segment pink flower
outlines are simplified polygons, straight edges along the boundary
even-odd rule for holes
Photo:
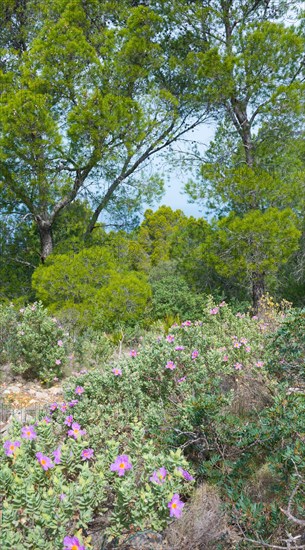
[[[58,408],[58,404],[56,403],[52,403],[50,406],[50,411],[53,412]]]
[[[167,368],[171,370],[173,370],[177,367],[176,366],[173,361],[168,361],[166,365],[165,364],[165,368]]]
[[[54,452],[53,450],[54,462],[56,464],[60,464],[61,460],[61,447],[58,447]]]
[[[183,377],[177,380],[177,383],[181,383],[185,381],[186,381],[186,376]]]
[[[167,504],[170,510],[170,517],[173,517],[180,518],[181,514],[182,514],[182,510],[185,504],[180,500],[180,498],[179,494],[174,494],[171,501]]]
[[[228,360],[228,355],[224,355],[223,357],[223,361],[227,362]]]
[[[68,403],[69,407],[73,407],[79,402],[78,399],[75,399],[73,400]]]
[[[185,470],[181,467],[177,467],[177,469],[181,474],[184,479],[188,481],[193,481],[194,479],[194,478],[189,472]]]
[[[61,406],[61,410],[62,412],[66,412],[68,407],[69,406],[65,403],[64,402]]]
[[[60,365],[61,364],[61,360],[60,359],[56,359],[55,362],[56,365]]]
[[[154,471],[152,475],[149,479],[152,482],[154,482],[160,485],[164,483],[165,482],[165,478],[167,474],[167,470],[163,467],[161,467],[158,471]]]
[[[242,337],[241,339],[240,337],[240,342],[245,345],[247,344],[248,340],[246,338]]]
[[[43,469],[46,471],[49,469],[54,467],[54,465],[51,461],[50,458],[44,455],[40,452],[37,452],[36,455],[35,455]]]
[[[185,349],[184,346],[176,346],[175,349],[175,351],[183,351]]]
[[[187,327],[192,325],[192,322],[189,320],[185,320],[187,321],[182,322],[181,326],[183,327]]]
[[[60,347],[64,346],[63,345],[63,341],[62,340],[58,340],[57,345]]]
[[[67,416],[64,422],[66,425],[70,427],[72,425],[73,421],[73,417],[74,416],[70,415],[68,416]]]
[[[8,440],[4,442],[3,446],[5,453],[8,456],[12,456],[15,452],[17,447],[18,448],[19,448],[21,444],[19,441],[15,441],[13,442],[9,440]]]
[[[192,353],[192,356],[191,354],[192,359],[196,359],[197,358],[199,354],[198,350],[194,350]]]
[[[21,437],[25,439],[32,440],[37,438],[37,434],[36,433],[33,425],[28,425],[30,426],[25,426],[22,428],[22,432]]]
[[[70,537],[66,536],[63,542],[64,546],[63,550],[85,550],[85,546],[81,545],[80,541],[79,540],[76,536]]]
[[[167,342],[172,343],[175,339],[174,335],[169,334],[166,338]]]
[[[82,386],[77,386],[75,390],[75,392],[78,396],[79,395],[83,394],[85,390],[84,389]]]
[[[262,361],[257,361],[256,364],[256,366],[260,368],[264,366],[264,362]]]
[[[241,343],[236,341],[233,343],[233,347],[236,348],[240,348],[241,347]]]
[[[81,454],[82,460],[88,460],[92,458],[93,457],[94,451],[94,450],[90,448],[88,449],[84,449]]]
[[[211,309],[210,309],[209,313],[212,315],[214,315],[218,314],[219,310],[219,307],[215,307]]]
[[[86,430],[82,430],[79,424],[75,422],[73,422],[71,428],[72,429],[68,431],[68,435],[72,437],[74,437],[75,440],[79,437],[86,434]]]
[[[133,349],[132,348],[129,352],[130,357],[136,357],[137,355],[137,351]]]
[[[122,374],[122,370],[118,368],[114,368],[113,370],[112,368],[112,372],[113,372],[115,376],[121,376]]]
[[[246,346],[245,349],[246,352],[249,353],[251,352],[251,347],[250,346]]]
[[[242,364],[241,364],[237,362],[237,363],[234,364],[234,368],[237,370],[241,370],[242,368]]]
[[[225,301],[222,301],[219,305],[219,307],[225,307],[227,305]]]
[[[132,465],[128,456],[126,455],[118,455],[114,463],[111,464],[110,469],[112,471],[116,471],[120,477],[125,475],[125,471],[128,470],[132,469]]]
[[[52,420],[48,417],[47,416],[43,418],[42,421],[43,422],[47,424],[51,423]]]

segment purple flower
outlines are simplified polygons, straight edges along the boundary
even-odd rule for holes
[[[260,368],[264,366],[264,362],[262,361],[257,361],[255,365]]]
[[[43,418],[42,421],[43,422],[47,424],[51,423],[53,421],[47,416]]]
[[[175,349],[175,351],[181,351],[185,349],[184,346],[176,346]]]
[[[60,347],[64,346],[63,345],[63,341],[62,340],[58,340],[57,345]]]
[[[28,425],[30,426],[25,426],[22,428],[22,432],[21,437],[30,440],[32,440],[38,437],[36,433],[33,425]]]
[[[71,428],[72,429],[68,431],[68,435],[77,439],[78,437],[86,434],[86,430],[82,430],[79,424],[75,422],[73,422]]]
[[[181,383],[185,381],[186,381],[186,376],[183,377],[177,380],[177,383]]]
[[[88,449],[84,449],[81,454],[82,460],[88,460],[92,458],[93,457],[94,451],[94,450],[90,448]]]
[[[128,456],[126,455],[118,455],[118,456],[115,460],[115,462],[111,464],[110,469],[112,471],[116,471],[120,477],[124,475],[126,470],[128,470],[132,469],[132,465]]]
[[[82,369],[81,371],[80,369],[80,374],[84,374],[88,373],[88,370],[86,369]]]
[[[173,361],[168,361],[166,365],[165,364],[165,368],[167,368],[171,370],[173,370],[177,367],[176,366]]]
[[[183,478],[188,481],[193,481],[194,479],[194,477],[188,472],[181,467],[177,467],[177,470],[181,473]]]
[[[85,550],[85,547],[80,543],[79,539],[75,536],[72,537],[66,536],[63,542],[64,546],[63,550]]]
[[[113,372],[115,376],[121,376],[122,374],[122,370],[118,368],[114,368],[113,370],[112,368],[112,372]]]
[[[9,440],[5,441],[3,445],[5,453],[7,456],[11,456],[14,454],[17,447],[20,447],[21,443],[18,440],[14,442],[13,442]]]
[[[214,315],[218,314],[219,310],[219,307],[215,307],[211,309],[210,309],[209,313],[212,315]]]
[[[133,349],[132,348],[129,352],[130,357],[136,357],[137,355],[137,351]]]
[[[54,452],[53,450],[54,462],[56,464],[60,464],[61,460],[61,447],[58,447]]]
[[[66,412],[68,407],[69,406],[65,403],[62,403],[61,407],[60,407],[62,412]]]
[[[67,416],[64,422],[66,425],[70,427],[73,422],[73,417],[74,416],[71,415]]]
[[[62,501],[66,498],[67,495],[63,493],[61,493],[59,499],[60,497],[61,502]]]
[[[75,400],[72,400],[68,403],[69,407],[73,407],[80,401],[77,399],[73,399]]]
[[[149,479],[149,480],[158,484],[162,484],[165,482],[165,478],[167,474],[167,470],[163,467],[162,467],[158,470],[153,472],[152,476]]]
[[[181,326],[183,327],[187,327],[192,325],[192,322],[189,320],[182,322]]]
[[[75,390],[75,392],[77,395],[81,395],[85,391],[83,387],[81,386],[77,386]]]
[[[56,410],[57,410],[58,406],[59,405],[55,402],[56,403],[52,403],[50,406],[50,411],[53,412]]]
[[[56,359],[55,362],[56,365],[60,365],[61,364],[61,360],[60,359]]]
[[[169,334],[166,338],[167,342],[172,343],[175,339],[174,335]]]
[[[170,517],[173,517],[180,518],[181,514],[182,514],[182,510],[185,504],[180,500],[179,494],[174,494],[171,501],[167,504],[170,510]]]
[[[199,354],[198,350],[194,350],[191,355],[192,359],[196,359],[197,358]]]
[[[51,461],[50,458],[44,455],[40,452],[37,452],[36,455],[35,455],[43,469],[46,471],[49,469],[54,467],[54,465]]]

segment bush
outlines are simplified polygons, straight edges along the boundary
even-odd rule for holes
[[[63,329],[60,327],[56,319],[50,317],[40,302],[21,308],[18,315],[14,335],[12,333],[8,347],[9,351],[8,356],[11,363],[12,370],[29,378],[37,378],[42,382],[47,384],[51,383],[54,378],[61,378],[66,360],[66,354],[63,340],[65,337]]]
[[[296,309],[291,311],[285,316],[283,316],[282,321],[277,331],[272,335],[269,350],[271,359],[269,365],[270,371],[278,376],[279,380],[295,384],[304,383],[305,379],[305,369],[304,365],[305,359],[305,309]]]

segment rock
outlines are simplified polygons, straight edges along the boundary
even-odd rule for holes
[[[4,394],[16,393],[20,393],[21,392],[21,388],[19,386],[15,385],[16,386],[12,386],[6,387],[8,388],[4,390],[3,393]]]

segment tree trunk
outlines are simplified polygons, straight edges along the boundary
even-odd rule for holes
[[[38,227],[40,239],[40,255],[41,261],[43,264],[45,260],[52,252],[53,248],[52,229],[52,225],[50,221],[47,221],[40,218],[36,220]]]
[[[260,299],[261,299],[264,293],[265,289],[265,275],[266,274],[262,273],[253,272],[252,275],[252,305],[253,311],[256,315],[258,312]]]

